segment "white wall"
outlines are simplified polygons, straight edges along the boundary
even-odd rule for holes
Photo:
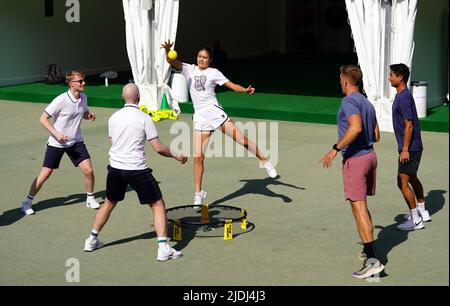
[[[31,82],[43,79],[46,71],[46,65],[52,63],[58,64],[64,72],[75,69],[89,73],[105,71],[107,69],[115,69],[119,70],[130,69],[125,44],[125,33],[122,1],[116,0],[79,0],[81,5],[80,16],[80,23],[66,23],[65,14],[68,9],[65,5],[66,0],[54,0],[54,17],[44,17],[44,0],[16,0],[14,1],[0,1],[0,86]]]
[[[444,98],[448,93],[448,73],[449,69],[448,56],[448,16],[449,4],[448,0],[419,0],[418,3],[415,30],[414,36],[415,42],[415,48],[412,65],[412,80],[417,80],[428,81],[427,96],[427,108],[442,104]]]

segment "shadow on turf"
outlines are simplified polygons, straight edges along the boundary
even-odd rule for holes
[[[375,228],[382,230],[378,234],[376,242],[376,249],[379,258],[382,263],[386,265],[388,262],[388,255],[391,251],[394,248],[407,240],[409,232],[407,231],[399,231],[396,226],[403,222],[404,222],[404,214],[400,214],[395,217],[395,223],[384,227],[376,224]],[[431,216],[435,214],[444,207],[445,201],[444,194],[448,191],[442,190],[431,190],[425,198],[426,207]],[[430,223],[425,223],[426,228]]]
[[[285,186],[301,190],[305,190],[305,188],[296,186],[291,184],[284,183],[279,181],[280,175],[275,178],[255,179],[244,180],[240,180],[240,182],[245,182],[244,186],[240,189],[222,198],[217,200],[210,204],[210,206],[216,205],[222,203],[229,201],[235,198],[249,194],[257,194],[269,197],[280,198],[286,203],[291,203],[293,199],[283,194],[279,194],[274,192],[267,187],[270,185],[278,185]]]
[[[80,194],[75,194],[65,197],[60,197],[44,200],[32,205],[33,210],[38,214],[41,211],[51,208],[62,206],[72,205],[81,203],[85,204],[86,198],[86,193],[78,193]],[[18,207],[4,212],[0,217],[0,226],[7,226],[12,224],[18,221],[24,217],[24,214],[20,210],[20,203],[18,203]],[[101,191],[94,194],[96,199],[100,198],[104,200],[105,196],[105,191]],[[127,191],[131,190],[131,188],[128,188]],[[28,217],[33,217],[32,215]]]
[[[183,250],[195,237],[204,238],[219,238],[223,237],[223,225],[217,226],[210,226],[214,229],[219,231],[213,234],[206,233],[202,233],[202,229],[205,225],[182,225],[182,240],[178,241],[172,239],[170,240],[176,244],[171,246],[177,250]],[[148,232],[138,235],[130,237],[117,240],[109,243],[105,243],[104,248],[131,242],[136,240],[140,240],[157,239],[156,231],[151,231],[153,232]],[[256,227],[254,223],[247,221],[247,230],[243,232],[238,232],[233,234],[233,239],[243,234],[253,231]],[[167,233],[168,237],[173,237],[173,223],[168,223],[168,231]]]

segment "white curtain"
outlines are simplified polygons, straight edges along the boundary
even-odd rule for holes
[[[159,47],[165,41],[169,39],[175,41],[178,22],[179,0],[122,0],[126,27],[126,40],[127,50],[134,80],[139,87],[141,95],[140,105],[145,105],[148,110],[156,110],[159,108],[163,94],[165,93],[172,109],[179,111],[178,102],[171,100],[171,91],[167,84],[170,78],[170,66],[165,59],[165,51]]]
[[[346,0],[347,11],[360,67],[363,73],[363,84],[364,90],[369,100],[375,107],[381,131],[393,131],[392,122],[392,103],[395,93],[390,86],[388,81],[389,65],[395,63],[404,63],[411,68],[411,63],[414,47],[413,37],[416,12],[416,0],[392,0],[392,5],[386,0]]]
[[[394,0],[392,7],[392,19],[391,26],[392,24],[391,39],[392,49],[390,62],[393,64],[403,63],[409,67],[412,72],[412,60],[414,49],[414,34],[415,20],[417,12],[417,0]],[[395,91],[392,87],[388,98],[394,99],[395,95]]]

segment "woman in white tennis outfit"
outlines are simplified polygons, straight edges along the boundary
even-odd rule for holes
[[[172,60],[166,57],[170,65],[180,70],[187,80],[194,109],[193,123],[195,132],[194,143],[194,169],[195,191],[194,205],[201,205],[207,194],[202,188],[202,178],[204,170],[204,151],[213,132],[218,129],[238,143],[242,145],[259,159],[263,164],[267,171],[269,176],[273,178],[277,177],[277,173],[274,167],[266,158],[259,149],[257,145],[248,140],[246,136],[242,134],[217,100],[215,92],[216,85],[224,85],[234,91],[250,94],[254,94],[255,90],[251,85],[245,88],[228,80],[219,70],[209,67],[212,60],[212,52],[207,46],[199,50],[197,54],[197,65],[183,63],[176,59]],[[169,40],[160,46],[168,53],[173,45]]]

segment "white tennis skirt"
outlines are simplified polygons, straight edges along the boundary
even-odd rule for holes
[[[229,119],[229,116],[225,112],[221,105],[213,104],[210,106],[204,107],[195,111],[193,118],[194,129],[198,131],[214,131]]]

